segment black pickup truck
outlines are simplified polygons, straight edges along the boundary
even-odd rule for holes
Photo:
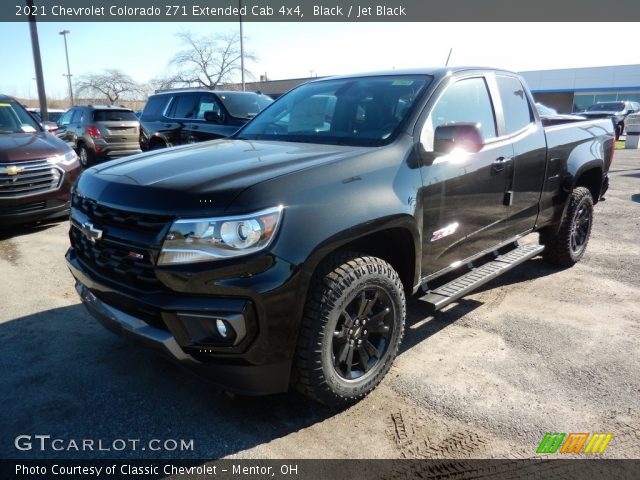
[[[587,120],[546,127],[541,122],[528,89],[517,74],[493,69],[460,68],[398,71],[324,79],[301,85],[276,101],[230,138],[139,155],[87,169],[78,181],[72,199],[70,247],[66,255],[80,297],[92,315],[110,329],[156,347],[180,363],[231,390],[247,394],[284,392],[291,386],[322,403],[338,406],[353,402],[372,390],[389,370],[403,336],[407,296],[417,294],[435,309],[442,308],[489,280],[540,253],[561,266],[570,267],[584,255],[593,222],[593,207],[605,194],[615,144],[611,120]],[[522,236],[539,231],[540,243],[517,243]]]

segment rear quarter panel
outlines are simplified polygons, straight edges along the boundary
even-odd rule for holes
[[[614,141],[613,124],[608,120],[589,120],[567,124],[546,127],[545,132],[547,140],[548,158],[547,170],[540,203],[540,213],[538,221],[539,226],[559,221],[565,206],[566,200],[580,178],[587,170],[598,169],[601,176],[608,172],[612,160]]]

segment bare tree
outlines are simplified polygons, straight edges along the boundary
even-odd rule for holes
[[[78,97],[85,96],[97,99],[106,98],[110,104],[114,104],[120,100],[135,98],[141,94],[141,87],[128,75],[117,69],[107,69],[101,74],[91,74],[80,77],[75,86]]]
[[[235,34],[204,36],[197,36],[190,32],[183,32],[176,34],[186,48],[175,55],[168,64],[178,70],[175,75],[168,78],[171,84],[181,84],[189,86],[198,86],[213,89],[219,84],[231,82],[235,74],[241,71],[239,35]],[[255,56],[245,51],[244,56],[246,60],[255,61]]]

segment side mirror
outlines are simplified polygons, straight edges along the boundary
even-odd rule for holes
[[[221,124],[223,123],[223,117],[218,112],[212,111],[205,111],[204,114],[204,118],[206,122]]]
[[[438,156],[450,153],[455,149],[459,148],[469,153],[477,153],[482,149],[484,142],[477,124],[467,123],[459,123],[461,124],[443,125],[437,127],[434,134],[434,154]]]

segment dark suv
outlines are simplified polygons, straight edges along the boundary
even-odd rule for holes
[[[98,161],[120,157],[141,152],[139,139],[140,135],[140,122],[132,110],[122,106],[104,105],[77,105],[68,110],[59,120],[56,135],[77,151],[81,163],[85,168]]]
[[[230,136],[249,120],[274,101],[269,97],[255,92],[215,91],[191,88],[163,91],[150,96],[140,117],[142,130],[140,141],[143,150],[150,150]]]

